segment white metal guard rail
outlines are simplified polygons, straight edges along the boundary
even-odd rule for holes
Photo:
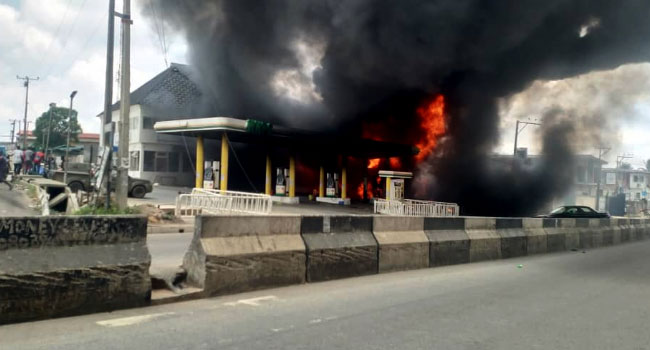
[[[435,202],[431,201],[409,200],[408,199],[398,201],[394,200],[376,199],[374,201],[374,212],[380,214],[403,216],[414,216],[437,217],[451,217],[459,215],[459,207],[456,203]]]
[[[192,216],[203,213],[253,214],[263,215],[271,213],[272,207],[272,200],[270,196],[261,194],[243,192],[215,190],[195,188],[191,194],[183,194],[179,195],[176,201],[176,207],[175,214],[178,216]]]

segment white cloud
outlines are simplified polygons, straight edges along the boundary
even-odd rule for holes
[[[3,31],[0,37],[0,118],[0,134],[3,140],[8,140],[11,119],[22,119],[24,111],[24,89],[21,81],[16,79],[16,75],[40,76],[40,80],[33,82],[30,87],[30,103],[28,111],[28,120],[33,121],[48,108],[50,101],[65,106],[69,105],[70,91],[79,90],[74,102],[74,107],[79,113],[82,126],[85,132],[99,132],[99,120],[95,116],[103,110],[106,47],[107,5],[104,1],[82,0],[23,0],[16,7],[0,4],[0,21]],[[132,27],[131,64],[131,90],[135,89],[166,68],[153,27],[140,13],[141,2],[132,2],[132,16],[134,23]],[[182,38],[168,34],[169,62],[185,62],[187,46]],[[114,72],[116,78],[120,61],[120,21],[116,20]],[[118,97],[119,87],[114,80],[114,100]],[[116,8],[119,12],[122,6],[121,1],[117,1]]]

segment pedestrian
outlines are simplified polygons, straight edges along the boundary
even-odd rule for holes
[[[32,172],[33,159],[34,153],[32,149],[31,148],[27,148],[24,152],[23,163],[24,173],[27,175],[31,174]]]
[[[23,160],[23,152],[18,145],[15,151],[14,149],[13,157],[14,169],[14,174],[17,175],[21,173],[22,166]]]
[[[34,154],[34,159],[33,159],[35,174],[40,175],[41,173],[41,164],[44,160],[44,154],[41,148]]]
[[[7,177],[9,170],[9,164],[7,160],[4,155],[0,152],[0,183],[4,183],[8,186],[10,191],[12,190],[13,186],[7,181]]]

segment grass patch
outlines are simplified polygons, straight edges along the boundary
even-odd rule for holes
[[[36,200],[37,198],[37,190],[35,185],[29,184],[26,191],[29,198]]]
[[[107,209],[103,206],[95,207],[97,206],[86,206],[81,208],[77,211],[72,214],[75,215],[125,215],[140,214],[140,209],[133,207],[128,207],[123,210],[121,210],[114,206],[112,206]]]

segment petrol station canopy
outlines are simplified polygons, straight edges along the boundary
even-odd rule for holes
[[[333,153],[359,157],[376,158],[410,156],[416,155],[419,151],[416,146],[359,138],[352,138],[329,134],[284,127],[252,119],[240,119],[228,117],[213,117],[206,118],[175,120],[155,122],[154,128],[156,132],[165,134],[190,136],[194,137],[201,136],[207,139],[221,139],[225,132],[229,140],[235,142],[253,144],[261,144],[289,148],[306,153]]]

